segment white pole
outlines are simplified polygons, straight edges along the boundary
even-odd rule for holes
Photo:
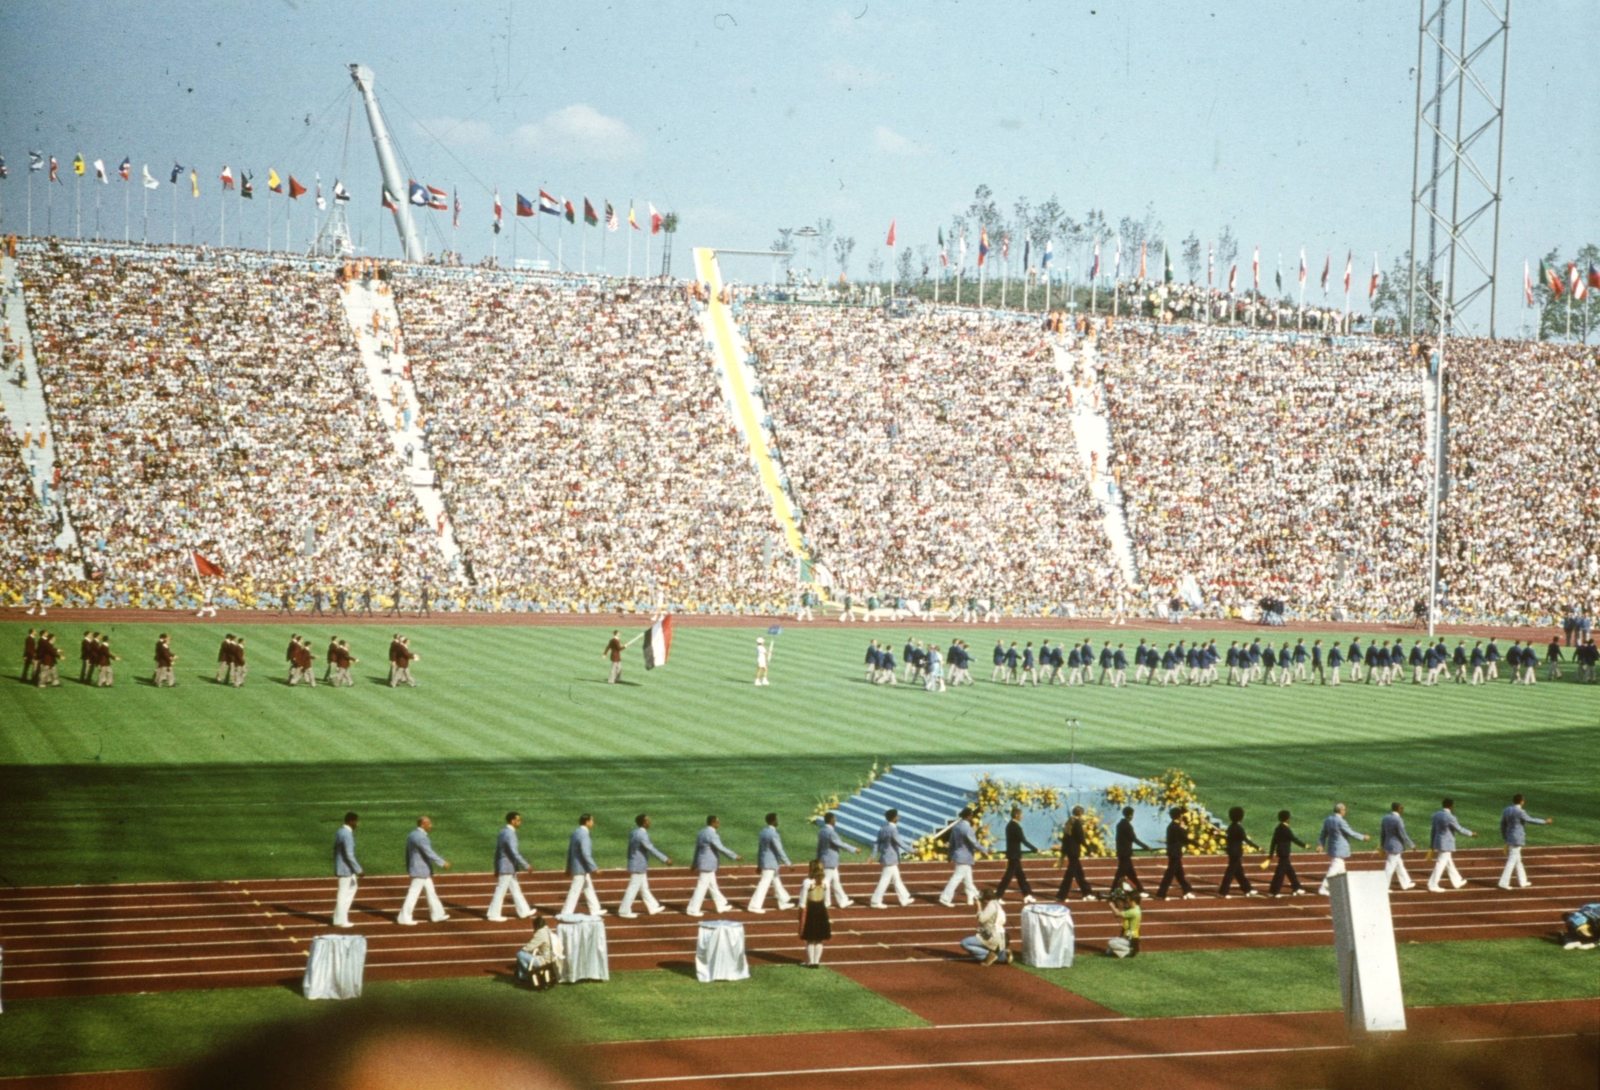
[[[131,242],[131,220],[130,216],[131,198],[131,180],[125,180],[125,244]]]

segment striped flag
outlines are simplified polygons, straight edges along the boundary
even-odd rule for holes
[[[1582,273],[1575,262],[1569,262],[1569,286],[1574,301],[1581,301],[1585,299],[1587,294],[1587,287]]]
[[[605,222],[607,230],[614,232],[618,230],[619,226],[619,221],[616,213],[611,203],[608,199],[605,203]]]
[[[646,670],[653,669],[668,662],[672,637],[672,615],[666,614],[654,622],[644,635],[643,653]]]
[[[1377,291],[1380,280],[1380,273],[1377,252],[1374,252],[1374,261],[1373,268],[1369,285],[1369,300],[1374,299]]]
[[[1541,259],[1540,268],[1540,277],[1549,290],[1553,298],[1559,298],[1565,291],[1560,277],[1557,272],[1546,265],[1545,261]]]
[[[1525,259],[1524,280],[1524,291],[1525,307],[1531,308],[1534,304],[1533,290],[1529,263]]]

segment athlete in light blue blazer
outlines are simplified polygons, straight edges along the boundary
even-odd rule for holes
[[[660,913],[663,909],[650,890],[648,880],[649,859],[653,857],[670,866],[671,859],[655,847],[649,835],[650,817],[642,813],[635,817],[635,829],[630,833],[627,849],[627,868],[630,873],[630,879],[618,912],[619,917],[633,918],[637,915],[632,910],[635,897],[642,895],[647,912],[652,915]]]
[[[778,828],[778,814],[773,812],[765,815],[765,823],[758,837],[758,854],[757,858],[760,875],[757,886],[747,907],[748,911],[759,914],[765,912],[764,902],[769,889],[775,892],[780,910],[787,910],[794,902],[781,880],[780,867],[793,865],[786,853]]]
[[[441,922],[449,918],[435,889],[432,876],[434,866],[449,869],[451,864],[434,851],[429,834],[433,825],[429,815],[419,817],[417,825],[407,837],[405,853],[407,872],[411,878],[408,892],[396,922],[404,926],[415,926],[413,912],[420,895],[426,892],[432,922]]]
[[[979,846],[971,822],[975,812],[970,808],[963,808],[956,823],[951,827],[949,835],[949,851],[953,869],[951,877],[940,897],[940,903],[946,907],[954,907],[953,898],[958,887],[964,887],[969,904],[977,902],[978,892],[972,880],[972,869]]]
[[[883,897],[892,883],[901,907],[910,905],[913,899],[907,890],[900,874],[899,865],[901,856],[909,850],[900,835],[898,827],[899,814],[895,808],[885,811],[885,821],[878,831],[873,853],[879,860],[882,868],[878,884],[869,903],[873,909],[887,909]]]
[[[355,832],[359,819],[358,814],[352,811],[346,814],[343,822],[337,831],[333,852],[337,886],[336,904],[332,920],[333,926],[344,928],[352,927],[348,914],[357,890],[359,877],[363,871],[355,856]]]
[[[1432,815],[1431,846],[1436,855],[1436,862],[1427,886],[1430,892],[1442,892],[1440,880],[1448,874],[1452,887],[1460,890],[1466,883],[1453,863],[1453,854],[1456,849],[1456,835],[1474,838],[1476,833],[1463,827],[1453,814],[1454,800],[1447,797],[1442,801],[1441,808]]]
[[[1329,891],[1328,881],[1335,875],[1344,873],[1346,869],[1346,860],[1351,854],[1350,839],[1366,841],[1369,837],[1352,829],[1344,818],[1348,808],[1341,802],[1335,805],[1334,812],[1325,819],[1319,837],[1319,843],[1329,857],[1329,868],[1319,888],[1319,894],[1327,895]]]
[[[831,811],[824,816],[823,823],[818,827],[817,858],[824,867],[824,900],[829,906],[835,898],[840,908],[848,908],[854,903],[845,892],[838,871],[840,850],[859,853],[860,849],[843,841],[836,830],[837,815]]]
[[[1507,862],[1497,885],[1502,889],[1511,889],[1511,877],[1515,874],[1519,888],[1528,888],[1530,884],[1521,859],[1522,849],[1526,843],[1526,824],[1544,825],[1553,823],[1553,819],[1543,819],[1530,816],[1524,808],[1525,798],[1521,793],[1514,795],[1512,804],[1503,811],[1501,821],[1501,834],[1507,849]]]
[[[607,912],[600,905],[592,877],[593,872],[598,869],[593,857],[591,832],[594,822],[593,814],[582,814],[577,826],[570,836],[566,862],[566,871],[573,879],[561,914],[572,914],[576,909],[580,896],[585,900],[589,916],[604,916]]]
[[[717,873],[720,863],[720,856],[724,856],[737,861],[742,857],[725,847],[718,832],[720,822],[716,815],[708,815],[706,824],[697,836],[692,866],[699,874],[696,886],[686,911],[687,916],[697,917],[703,915],[702,905],[707,892],[711,894],[717,912],[729,912],[731,905],[717,886]]]
[[[1386,857],[1385,872],[1386,885],[1397,875],[1401,890],[1413,889],[1416,883],[1410,878],[1403,861],[1402,853],[1415,847],[1407,832],[1403,817],[1403,805],[1397,801],[1392,804],[1390,813],[1385,815],[1380,825],[1380,844]]]
[[[507,813],[505,823],[497,834],[494,858],[494,869],[497,876],[496,888],[485,918],[493,922],[501,922],[505,920],[502,910],[506,894],[511,895],[518,918],[525,919],[533,914],[517,880],[518,870],[532,872],[533,868],[520,854],[517,830],[523,821],[520,813],[514,811]]]

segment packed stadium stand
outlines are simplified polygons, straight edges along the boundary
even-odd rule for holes
[[[198,549],[223,566],[240,595],[273,597],[282,585],[313,581],[332,587],[419,577],[431,563],[427,529],[386,444],[339,303],[335,277],[301,263],[172,248],[94,252],[94,248],[42,244],[26,247],[21,259],[35,348],[49,400],[67,505],[102,593],[118,603],[167,604],[192,571],[190,549]]]
[[[801,500],[804,532],[818,559],[832,568],[836,580],[859,595],[992,598],[1009,608],[1041,612],[1065,603],[1094,609],[1114,592],[1114,567],[1100,512],[1077,465],[1067,386],[1038,322],[993,312],[946,310],[900,318],[880,309],[752,306],[745,313],[751,346],[790,479]]]
[[[438,268],[386,269],[462,564],[448,566],[409,486],[341,305],[340,264],[238,251],[24,241],[17,256],[63,481],[55,491],[83,544],[84,580],[63,579],[53,549],[61,507],[40,509],[16,433],[0,428],[0,599],[16,604],[44,580],[62,601],[192,606],[194,549],[223,566],[219,602],[271,607],[285,593],[429,586],[442,608],[769,612],[793,601],[796,573],[744,441],[723,401],[696,300],[682,285]],[[840,596],[981,597],[1021,614],[1108,612],[1122,592],[1104,517],[1073,439],[1071,358],[1089,360],[1103,382],[1091,391],[1111,424],[1114,474],[1146,593],[1129,595],[1129,610],[1144,612],[1193,576],[1209,616],[1236,611],[1269,596],[1303,617],[1406,620],[1426,587],[1428,524],[1423,390],[1426,360],[1402,340],[1126,322],[1059,341],[1034,318],[978,309],[827,307],[744,300],[736,308],[807,545]],[[1600,364],[1592,347],[1458,339],[1448,349],[1451,486],[1441,512],[1441,573],[1447,619],[1539,621],[1600,598]]]
[[[463,276],[413,277],[396,291],[418,393],[435,425],[432,441],[452,520],[481,596],[525,609],[647,609],[658,603],[680,610],[759,612],[780,608],[794,597],[793,563],[784,563],[776,525],[746,448],[724,408],[695,311],[681,287],[635,283],[619,290],[474,272]]]

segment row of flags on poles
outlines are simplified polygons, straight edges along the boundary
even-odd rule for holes
[[[515,193],[514,215],[518,217],[534,217],[541,214],[552,215],[576,225],[579,214],[572,200],[563,198],[559,199],[540,189],[536,200],[528,198],[519,192]],[[602,221],[602,216],[586,196],[582,201],[582,222],[587,226],[598,226]],[[610,200],[603,200],[603,220],[606,229],[613,232],[619,229],[621,221]],[[647,201],[649,233],[658,234],[663,229],[664,217]],[[502,230],[503,210],[497,187],[494,192],[494,215],[493,230],[498,234]],[[645,230],[638,219],[633,203],[630,199],[626,221],[633,230]]]
[[[1591,288],[1600,289],[1600,271],[1593,262],[1589,263],[1586,271],[1580,270],[1576,262],[1568,262],[1565,277],[1559,269],[1550,267],[1542,258],[1539,263],[1539,280],[1550,292],[1552,299],[1558,299],[1569,293],[1571,301],[1584,301]],[[1524,280],[1524,296],[1525,306],[1530,307],[1534,306],[1533,281],[1529,264],[1525,261]]]

